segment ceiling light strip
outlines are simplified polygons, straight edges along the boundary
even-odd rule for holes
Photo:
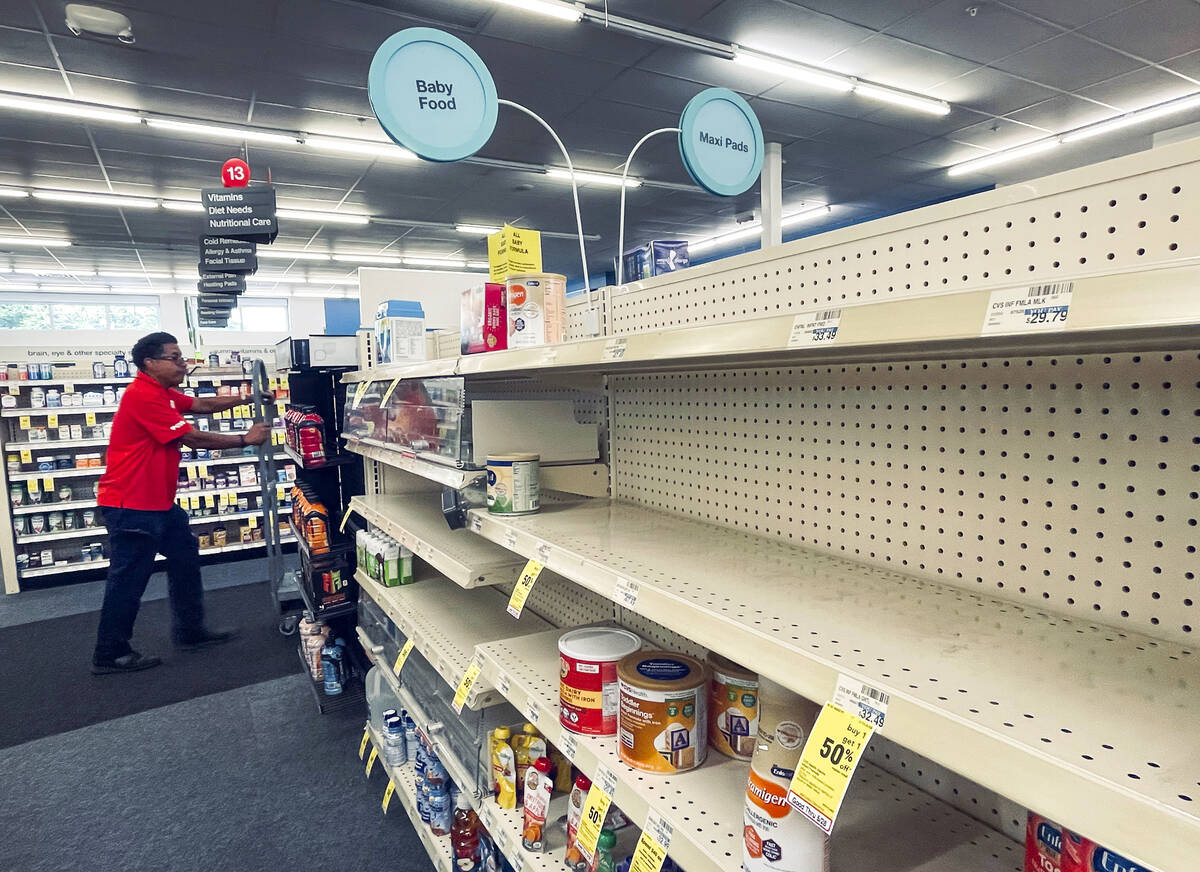
[[[948,175],[953,176],[963,175],[1015,161],[1051,150],[1059,145],[1060,141],[1058,137],[1052,137],[1013,148],[995,152],[982,157],[963,162],[952,166],[948,170]]]
[[[641,187],[643,183],[641,179],[630,177],[623,180],[621,175],[594,171],[588,171],[576,169],[574,173],[575,180],[580,184],[599,184],[617,187],[636,188]],[[572,176],[571,171],[565,168],[546,166],[545,171],[546,175],[556,180],[571,182]]]
[[[60,247],[67,247],[72,245],[72,241],[66,238],[58,237],[22,236],[10,236],[0,236],[0,250],[9,247],[45,247],[49,248]]]
[[[1060,137],[1063,143],[1072,143],[1107,133],[1157,118],[1200,107],[1200,92],[1184,97],[1147,107],[1067,132]]]
[[[577,22],[584,16],[584,7],[580,4],[570,3],[559,0],[493,0],[498,4],[503,5],[569,22]]]

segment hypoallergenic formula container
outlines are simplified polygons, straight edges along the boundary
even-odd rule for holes
[[[709,653],[707,661],[712,673],[710,688],[708,719],[708,743],[720,753],[736,759],[750,760],[754,752],[759,719],[759,680],[757,674],[715,653]]]
[[[533,347],[564,342],[566,322],[566,307],[565,276],[551,273],[531,273],[509,277],[506,284],[506,294],[509,328],[508,349]]]
[[[522,454],[488,455],[486,463],[487,469],[487,508],[490,513],[509,515],[536,513],[540,508],[539,477],[539,454]]]
[[[639,637],[629,631],[613,628],[596,627],[573,630],[562,635],[558,644],[560,655],[560,723],[567,729],[581,734],[610,736],[616,734],[619,697],[617,666],[622,659],[640,649],[642,643]]]
[[[632,768],[667,775],[688,771],[702,765],[707,751],[707,712],[709,668],[695,658],[671,651],[638,651],[619,662],[618,752],[620,759]]]

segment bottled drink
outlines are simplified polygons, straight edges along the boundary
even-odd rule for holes
[[[406,746],[402,722],[399,716],[393,714],[385,719],[384,728],[384,756],[387,763],[394,766],[401,765],[407,761]]]
[[[479,865],[479,818],[465,795],[460,794],[457,800],[450,833],[455,865],[458,872],[476,872]]]
[[[328,643],[322,650],[321,655],[324,689],[325,695],[340,695],[343,691],[343,648],[334,643]]]
[[[429,795],[430,827],[433,834],[437,836],[445,836],[450,834],[452,826],[452,809],[450,801],[448,785],[435,786],[431,785]]]
[[[616,864],[612,853],[616,843],[616,835],[614,831],[606,828],[601,831],[597,841],[595,864],[595,872],[615,872]]]

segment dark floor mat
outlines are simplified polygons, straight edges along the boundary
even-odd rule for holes
[[[192,652],[175,651],[170,642],[170,607],[165,599],[143,603],[135,629],[134,647],[142,653],[162,656],[164,664],[140,673],[96,676],[89,673],[98,617],[97,611],[0,629],[5,680],[0,685],[0,748],[186,700],[269,680],[299,671],[295,637],[281,637],[266,582],[206,592],[206,611],[210,628],[240,628],[240,637],[227,644]]]

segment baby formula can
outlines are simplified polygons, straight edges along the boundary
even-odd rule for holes
[[[624,658],[619,664],[618,751],[620,759],[631,767],[650,772],[669,775],[694,769],[703,763],[707,749],[707,710],[709,671],[703,663],[689,656],[665,651],[639,651]]]
[[[708,713],[708,737],[710,745],[719,752],[735,759],[750,760],[753,754],[758,730],[758,675],[714,653],[710,653],[706,661],[712,671]]]
[[[549,273],[531,273],[511,277],[507,280],[506,292],[509,326],[508,349],[530,347],[559,343],[564,340],[566,303],[565,288],[566,280],[564,275]]]
[[[534,513],[540,509],[539,483],[539,454],[507,454],[503,455],[488,455],[487,460],[487,505],[489,513],[510,515]]]
[[[567,730],[588,735],[615,735],[617,730],[617,712],[619,696],[617,663],[641,647],[641,640],[635,634],[621,629],[596,627],[573,630],[562,635],[558,644],[560,655],[560,722]]]

